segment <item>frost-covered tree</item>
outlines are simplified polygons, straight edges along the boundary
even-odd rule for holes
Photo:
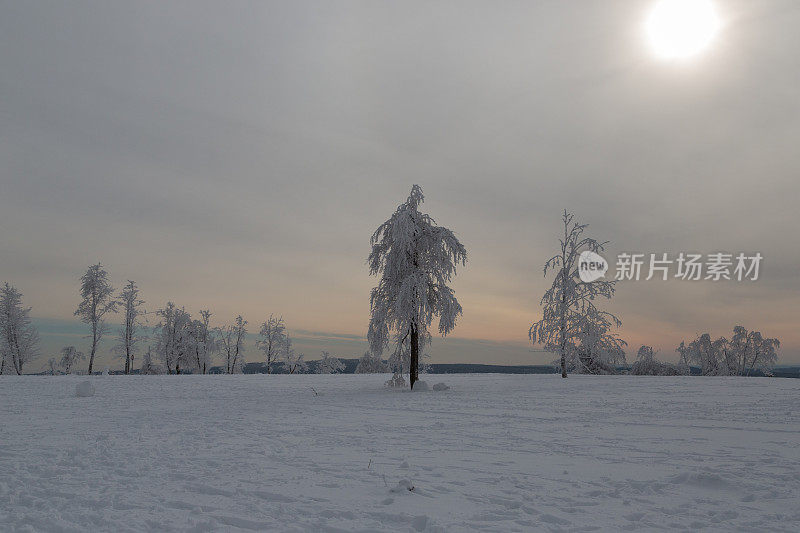
[[[615,325],[609,317],[601,313],[590,310],[577,322],[576,344],[568,347],[567,358],[567,370],[577,373],[602,374],[616,374],[616,365],[622,365],[626,364],[624,347],[628,344],[612,332],[611,328]],[[555,363],[560,365],[560,360]]]
[[[22,293],[8,283],[5,283],[0,290],[0,374],[11,373],[22,374],[24,365],[36,356],[39,335],[30,318],[30,308],[23,307],[22,300]]]
[[[191,316],[183,308],[179,308],[172,302],[168,302],[165,307],[156,311],[160,321],[154,328],[154,339],[156,343],[156,351],[160,356],[168,374],[180,374],[184,370],[193,367],[191,340],[190,336]]]
[[[118,344],[114,349],[125,358],[124,374],[130,374],[132,369],[132,364],[137,350],[138,344],[141,339],[140,333],[141,329],[140,316],[141,312],[140,308],[145,302],[139,299],[139,289],[134,281],[128,280],[119,297],[118,302],[124,313],[124,323],[119,331]]]
[[[764,338],[760,332],[747,330],[741,326],[735,326],[731,340],[721,337],[712,341],[710,334],[704,333],[686,346],[684,342],[676,349],[681,355],[681,359],[699,366],[702,374],[711,376],[749,375],[754,371],[759,371],[766,375],[770,375],[772,368],[777,361],[777,350],[780,345],[779,339],[769,338]]]
[[[55,358],[52,358],[52,357],[48,359],[47,364],[47,372],[52,376],[57,374],[58,372],[58,363]]]
[[[692,363],[700,367],[701,374],[705,376],[719,376],[730,375],[728,367],[727,358],[728,340],[722,337],[713,341],[708,333],[703,333],[696,339],[687,345],[680,345],[677,351],[681,352],[681,346],[684,346],[685,357]]]
[[[780,340],[773,338],[765,338],[759,331],[749,331],[742,326],[735,326],[734,334],[731,339],[729,348],[732,354],[729,360],[730,373],[737,375],[749,375],[754,371],[759,371],[766,375],[771,375],[773,367],[778,359],[777,350],[780,346]]]
[[[197,371],[201,374],[207,374],[211,367],[213,355],[218,351],[218,343],[214,331],[209,326],[212,313],[208,310],[200,310],[200,320],[193,320],[188,326],[188,337],[192,361]]]
[[[728,365],[734,375],[743,375],[746,370],[748,356],[751,351],[751,334],[742,326],[734,326],[733,335],[730,340],[729,345],[730,355],[728,359]]]
[[[265,356],[266,368],[268,374],[272,373],[274,365],[278,362],[288,338],[284,321],[282,317],[276,317],[271,314],[267,320],[262,324],[260,332],[260,337],[256,342],[257,348],[263,352]]]
[[[588,225],[575,223],[574,216],[565,210],[562,216],[563,234],[559,240],[560,248],[558,253],[545,262],[544,275],[550,270],[557,272],[552,285],[545,293],[541,300],[543,314],[541,319],[533,324],[529,330],[529,337],[534,344],[542,344],[545,350],[559,354],[562,377],[567,378],[568,365],[579,371],[591,372],[593,368],[609,365],[618,354],[623,342],[610,332],[611,328],[621,326],[621,322],[615,315],[596,308],[596,301],[599,297],[610,299],[615,291],[615,282],[601,279],[591,282],[581,282],[578,269],[579,257],[582,251],[601,252],[607,242],[600,242],[583,234]],[[608,360],[603,360],[604,354],[612,357]]]
[[[71,374],[73,369],[78,361],[85,359],[85,355],[77,350],[74,346],[67,346],[61,349],[61,358],[59,362],[59,367],[63,370],[64,374]]]
[[[655,352],[651,346],[642,345],[637,352],[637,359],[632,365],[630,373],[633,375],[644,375],[665,376],[682,375],[686,373],[684,370],[671,364],[658,361],[655,357]]]
[[[331,355],[327,351],[323,351],[321,359],[317,363],[315,367],[316,374],[332,374],[342,372],[345,367],[341,360]]]
[[[113,298],[114,290],[108,279],[108,273],[103,269],[101,263],[89,266],[86,272],[81,278],[81,285],[80,292],[82,300],[73,315],[80,317],[81,321],[90,326],[92,342],[89,357],[88,374],[92,373],[94,360],[100,340],[105,332],[105,316],[110,312],[116,312],[118,301]]]
[[[691,366],[690,351],[687,345],[686,347],[684,340],[682,341],[675,351],[679,353],[679,360],[678,367],[682,374],[689,375],[691,374]]]
[[[388,364],[379,357],[368,350],[359,360],[355,370],[355,374],[385,373],[390,371]]]
[[[444,336],[454,329],[462,308],[448,284],[456,273],[456,266],[466,264],[467,252],[451,230],[437,225],[430,216],[419,211],[419,206],[425,200],[421,188],[415,184],[406,202],[400,205],[390,219],[379,226],[372,236],[370,242],[372,249],[368,259],[370,275],[380,275],[379,285],[372,290],[370,302],[371,314],[368,335],[371,351],[379,357],[393,340],[397,359],[408,359],[410,387],[418,380],[420,350],[430,342],[429,328],[434,318],[438,316],[438,332]]]
[[[243,369],[245,363],[242,354],[244,347],[244,339],[247,332],[246,327],[248,322],[240,315],[235,318],[233,323],[218,330],[218,336],[221,349],[225,362],[225,370],[227,374],[233,374]]]
[[[307,365],[304,359],[304,354],[302,353],[297,354],[292,347],[291,339],[287,334],[285,343],[282,350],[282,364],[285,371],[287,374],[303,373],[307,372]]]

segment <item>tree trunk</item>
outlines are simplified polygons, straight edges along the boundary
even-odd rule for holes
[[[565,222],[565,237],[562,246],[562,251],[561,266],[562,264],[561,279],[562,288],[561,297],[560,324],[561,346],[560,360],[561,368],[561,378],[567,378],[566,365],[566,313],[567,315],[566,302],[567,276],[569,275],[571,265],[566,264],[567,258],[566,254],[567,232],[567,225]],[[566,209],[565,214],[566,217]]]
[[[566,302],[564,293],[565,287],[562,291],[562,305],[560,321],[560,334],[561,338],[560,349],[560,354],[561,378],[567,378],[566,365],[566,316],[565,302]]]
[[[88,368],[88,375],[92,375],[93,368],[93,364],[95,356],[97,343],[97,326],[93,322],[92,329],[93,337],[90,358]]]
[[[417,328],[414,328],[411,333],[411,343],[410,366],[410,386],[413,391],[414,382],[418,381],[419,350],[419,334]]]

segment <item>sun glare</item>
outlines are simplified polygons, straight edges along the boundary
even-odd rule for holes
[[[660,0],[653,8],[646,21],[646,32],[654,52],[660,57],[670,59],[683,58],[692,56],[707,48],[714,38],[720,27],[720,22],[713,4],[708,0]]]

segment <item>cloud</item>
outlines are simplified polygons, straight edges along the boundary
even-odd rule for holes
[[[793,1],[725,3],[726,26],[712,50],[681,66],[652,59],[640,36],[645,7],[639,2],[491,4],[244,2],[224,6],[216,2],[7,4],[0,15],[0,228],[0,274],[21,288],[37,316],[68,318],[76,305],[77,278],[86,265],[102,259],[117,284],[136,278],[153,309],[172,299],[191,309],[210,307],[220,320],[242,313],[254,323],[271,312],[282,313],[291,326],[354,338],[366,332],[370,280],[364,265],[370,232],[404,199],[413,182],[425,187],[426,209],[468,245],[470,262],[454,283],[465,310],[457,335],[523,344],[547,282],[540,268],[557,244],[559,213],[567,207],[598,237],[612,240],[611,251],[761,251],[765,258],[764,278],[752,287],[660,284],[622,286],[612,307],[623,319],[622,337],[669,346],[697,329],[726,332],[737,322],[772,332],[783,341],[784,358],[799,361],[800,339],[796,330],[799,250],[793,245],[798,192],[796,142],[800,127],[796,90],[800,76],[787,50],[798,49],[800,12]],[[503,362],[522,356],[510,349],[486,355],[474,350],[464,357]]]

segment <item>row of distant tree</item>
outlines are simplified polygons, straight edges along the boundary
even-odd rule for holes
[[[216,360],[220,359],[225,373],[240,373],[245,364],[243,354],[248,322],[239,314],[230,324],[219,327],[210,327],[212,312],[202,309],[195,319],[184,309],[170,302],[150,315],[155,317],[155,325],[149,327],[137,284],[129,280],[118,294],[110,283],[108,273],[100,263],[89,267],[81,279],[80,290],[81,300],[74,314],[88,326],[90,343],[87,355],[73,346],[62,347],[59,359],[50,358],[47,365],[50,373],[93,373],[96,354],[104,337],[110,332],[106,318],[112,313],[122,314],[122,324],[117,331],[113,351],[124,359],[124,374],[131,374],[136,358],[141,359],[139,372],[143,374],[209,373]],[[7,282],[0,290],[0,327],[2,334],[0,341],[1,373],[22,374],[25,365],[38,355],[39,336],[30,318],[30,309],[23,306],[21,293]],[[305,355],[294,350],[291,338],[282,317],[271,315],[261,325],[256,346],[263,354],[267,372],[272,373],[278,366],[286,373],[302,373],[308,371]],[[313,368],[318,373],[342,372],[344,364],[324,350]],[[359,372],[365,372],[374,367],[380,370],[383,362],[368,355],[363,358]],[[89,364],[84,372],[83,363]]]
[[[579,258],[582,251],[602,252],[606,243],[583,235],[588,225],[576,222],[573,215],[564,211],[562,217],[563,233],[560,239],[558,252],[544,264],[544,274],[555,272],[554,281],[541,300],[543,311],[542,318],[530,327],[529,336],[533,343],[543,345],[545,350],[557,353],[560,357],[555,363],[561,367],[563,378],[569,373],[615,374],[617,366],[626,364],[624,347],[628,344],[613,331],[623,324],[618,317],[599,308],[599,302],[611,299],[615,292],[616,280],[582,281],[579,274]],[[683,341],[676,350],[680,355],[679,363],[675,365],[658,361],[652,347],[642,345],[629,372],[636,375],[689,375],[691,365],[699,367],[702,375],[721,376],[743,376],[757,372],[769,375],[778,358],[777,350],[781,344],[777,339],[764,337],[759,331],[749,331],[741,326],[736,326],[730,339],[723,337],[713,340],[708,333],[703,333],[687,345]]]
[[[370,274],[380,278],[370,297],[371,316],[367,335],[371,350],[359,362],[358,372],[395,372],[391,384],[404,384],[403,374],[408,374],[411,387],[417,381],[424,349],[430,342],[432,321],[438,317],[438,331],[442,336],[452,331],[463,310],[449,284],[458,267],[466,264],[467,251],[451,230],[436,224],[431,216],[418,210],[424,199],[420,186],[414,185],[407,200],[374,232],[370,240],[371,252],[367,258]],[[143,305],[136,282],[129,281],[117,295],[100,263],[90,266],[80,280],[81,301],[74,314],[89,327],[88,373],[92,372],[99,343],[106,333],[107,314],[120,312],[124,318],[114,350],[124,358],[126,374],[141,350],[141,373],[208,373],[215,357],[221,357],[225,373],[241,372],[247,323],[241,315],[223,327],[210,327],[211,312],[203,309],[196,318],[171,302],[154,312],[157,322],[153,327],[143,324]],[[614,331],[622,325],[621,319],[599,307],[601,301],[613,298],[616,280],[581,281],[579,259],[582,251],[601,252],[606,244],[584,235],[587,225],[576,222],[573,215],[564,211],[558,252],[544,263],[544,275],[554,272],[553,283],[541,299],[542,317],[529,328],[529,340],[556,354],[563,378],[568,372],[602,374],[615,373],[618,366],[625,364],[625,342]],[[678,366],[657,361],[652,347],[641,346],[630,372],[634,374],[688,374],[690,364],[699,367],[703,375],[748,375],[757,371],[768,374],[777,360],[778,340],[736,325],[730,340],[723,337],[714,340],[706,333],[677,348],[681,358]],[[37,335],[18,290],[6,283],[0,291],[0,314],[2,365],[0,372],[22,373],[23,366],[36,355]],[[268,374],[279,365],[284,372],[299,373],[309,370],[303,353],[296,353],[282,317],[271,316],[261,324],[256,347],[262,352]],[[71,345],[63,348],[61,360],[50,359],[50,370],[70,373],[85,356]],[[342,370],[342,362],[324,351],[316,371],[335,372]],[[386,362],[380,358],[389,345],[394,346]]]

